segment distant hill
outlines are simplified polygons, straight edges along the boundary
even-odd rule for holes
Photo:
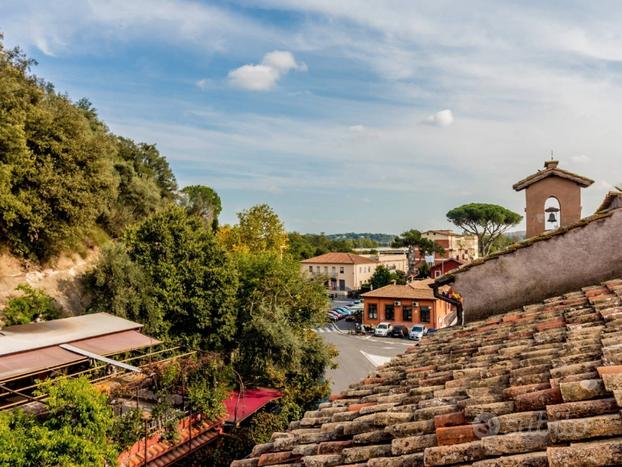
[[[329,234],[325,236],[332,240],[352,240],[369,239],[374,241],[380,246],[389,246],[394,239],[397,235],[393,234],[379,233],[360,233],[351,232],[347,233]]]

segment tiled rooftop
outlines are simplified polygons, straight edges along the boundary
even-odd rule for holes
[[[291,423],[288,432],[274,433],[270,442],[255,447],[249,457],[233,462],[232,467],[280,466],[301,467],[359,466],[388,467],[427,465],[525,466],[622,465],[622,283],[621,279],[588,288],[461,327],[450,328],[428,336],[364,380],[319,406],[318,410],[307,412],[302,420]]]
[[[301,261],[301,263],[308,264],[375,264],[379,261],[352,253],[336,252],[330,252]]]

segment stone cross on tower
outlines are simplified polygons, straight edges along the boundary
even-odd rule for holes
[[[567,171],[559,168],[559,160],[549,160],[544,163],[544,169],[516,183],[513,187],[516,191],[525,190],[526,200],[525,214],[527,227],[526,236],[528,238],[536,236],[544,232],[575,223],[581,219],[581,188],[586,188],[593,184],[593,180]]]

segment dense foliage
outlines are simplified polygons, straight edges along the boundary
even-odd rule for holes
[[[235,319],[234,310],[237,281],[235,269],[224,249],[219,245],[211,232],[197,216],[189,216],[182,207],[172,206],[150,216],[141,223],[129,229],[124,237],[122,245],[106,249],[99,264],[87,277],[87,285],[93,296],[91,311],[111,311],[146,324],[147,331],[160,338],[165,338],[181,342],[188,346],[209,350],[222,349],[229,345],[235,331]]]
[[[60,316],[60,308],[53,298],[49,296],[44,292],[34,288],[27,284],[21,284],[15,289],[22,294],[10,299],[3,311],[4,319],[4,325],[8,326],[22,324],[26,324],[38,320],[46,320],[55,319]]]
[[[88,101],[71,102],[67,96],[57,93],[52,85],[31,74],[30,69],[34,63],[18,50],[5,50],[0,35],[0,236],[2,244],[18,255],[35,259],[47,259],[67,249],[76,248],[101,228],[113,236],[119,234],[124,227],[172,200],[176,188],[175,179],[166,161],[153,145],[137,145],[130,140],[114,136],[100,120]]]
[[[101,394],[84,378],[51,381],[41,388],[40,392],[50,395],[46,401],[48,412],[42,419],[20,411],[0,412],[0,465],[23,466],[74,466],[116,464],[116,452],[112,436],[114,425],[112,414],[107,398]]]
[[[453,209],[447,213],[448,220],[466,232],[477,236],[479,243],[479,252],[481,256],[485,256],[491,253],[492,249],[498,240],[510,227],[514,226],[520,222],[522,218],[520,215],[499,205],[479,203],[470,203]]]
[[[390,284],[403,285],[407,283],[405,271],[396,270],[392,271],[383,265],[377,267],[369,281],[369,283],[364,285],[363,290],[374,290]]]

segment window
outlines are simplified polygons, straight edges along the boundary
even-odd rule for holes
[[[309,272],[313,272],[313,266],[309,266]]]
[[[325,266],[324,268],[324,272],[327,273],[328,273],[328,266]]]
[[[319,273],[320,271],[320,266],[316,266],[316,272]]]
[[[422,307],[421,308],[421,321],[425,323],[429,323],[430,321],[430,307],[424,306]]]
[[[403,321],[412,321],[412,308],[409,306],[405,306],[402,308],[403,316]]]
[[[340,273],[343,274],[344,272],[344,268],[342,265],[340,268]]]
[[[368,304],[368,317],[370,320],[374,320],[377,319],[377,305],[375,304]]]
[[[434,273],[434,277],[437,278],[441,276],[441,272],[440,270],[436,270]]]
[[[335,273],[336,272],[336,268],[334,265],[332,268],[332,272]]]
[[[394,319],[394,305],[385,304],[385,320],[389,321],[393,321]]]

